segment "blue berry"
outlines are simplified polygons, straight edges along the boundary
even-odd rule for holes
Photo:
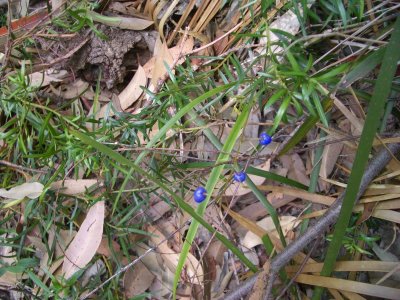
[[[247,177],[245,172],[241,171],[242,172],[235,173],[233,177],[233,179],[237,182],[244,182],[246,180],[246,176]]]
[[[193,196],[196,203],[200,203],[204,201],[205,200],[207,195],[206,194],[207,192],[205,188],[203,187],[198,187],[194,192],[194,196]]]
[[[259,137],[259,141],[260,145],[265,146],[271,143],[272,139],[270,135],[269,136],[266,132],[262,132]]]

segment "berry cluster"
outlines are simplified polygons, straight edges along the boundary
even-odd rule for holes
[[[193,198],[196,203],[200,203],[204,201],[205,200],[207,196],[207,192],[205,188],[203,187],[198,187],[194,192]],[[263,146],[270,144],[272,140],[271,136],[266,133],[267,132],[262,132],[259,137],[259,144]],[[234,173],[233,177],[234,181],[241,183],[245,181],[247,176],[245,172],[242,171]]]

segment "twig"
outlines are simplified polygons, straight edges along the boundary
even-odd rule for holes
[[[189,52],[184,54],[184,56],[189,55],[191,55],[201,51],[213,45],[227,36],[237,29],[238,27],[242,25],[242,23],[240,23],[238,24],[224,34],[219,37],[211,42],[199,48],[197,48]]]
[[[270,267],[271,272],[266,289],[266,294],[267,298],[271,294],[273,283],[277,275],[278,271],[288,263],[296,253],[300,251],[328,229],[329,226],[335,223],[339,215],[345,193],[344,191],[331,206],[325,214],[317,222],[314,226],[309,228],[302,236],[292,243],[280,253],[272,259]],[[365,191],[369,184],[382,170],[388,163],[392,159],[392,155],[397,155],[400,151],[400,143],[387,145],[387,148],[382,148],[378,154],[370,161],[362,179],[357,197],[357,201]],[[226,300],[236,300],[247,295],[258,278],[256,274],[243,283],[234,291],[226,295],[223,299]]]
[[[39,170],[37,170],[22,166],[18,165],[15,164],[4,160],[0,160],[0,165],[4,165],[11,168],[20,170],[25,171],[40,173],[44,173],[43,174],[47,173],[47,171]]]

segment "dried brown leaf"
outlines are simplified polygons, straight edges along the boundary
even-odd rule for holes
[[[162,259],[163,259],[165,264],[171,272],[175,273],[178,263],[180,254],[177,253],[172,249],[168,246],[166,241],[162,243],[163,240],[165,240],[165,236],[157,229],[153,226],[149,226],[148,231],[152,233],[151,240],[153,244],[158,245],[157,249],[161,254]],[[203,269],[199,261],[189,252],[185,265],[187,275],[190,279],[193,284],[202,285],[204,276]]]
[[[87,265],[96,253],[102,239],[104,219],[105,209],[105,205],[104,201],[99,201],[90,208],[77,234],[65,252],[65,255],[63,263],[63,275],[68,279],[76,272]]]
[[[60,86],[61,87],[56,88],[51,85],[50,86],[51,89],[54,94],[65,99],[71,99],[76,98],[83,94],[89,87],[89,83],[86,82],[80,79],[77,79],[77,80],[69,84],[65,84]]]
[[[155,58],[153,70],[152,69],[151,83],[153,86],[157,86],[158,81],[162,78],[164,77],[167,72],[165,65],[172,66],[174,60],[170,50],[164,42],[161,47],[159,52]]]
[[[322,157],[320,173],[319,174],[321,177],[326,178],[331,174],[338,158],[341,153],[343,148],[343,144],[341,143],[333,143],[325,146],[324,149]]]
[[[296,217],[290,216],[281,216],[279,219],[284,235],[286,235],[290,229],[291,230],[299,225],[300,221]],[[258,245],[262,244],[261,238],[256,234],[249,230],[242,241],[242,245],[249,249],[250,249]],[[269,233],[274,235],[278,237],[276,230],[271,217],[269,216],[261,220],[256,223],[257,225]]]
[[[127,298],[131,298],[135,296],[139,295],[145,292],[151,285],[155,277],[147,268],[143,263],[139,261],[134,267],[129,269],[124,275],[123,282],[124,289],[124,293]]]
[[[81,179],[75,180],[69,179],[67,180],[63,180],[54,182],[51,186],[51,189],[56,191],[57,192],[68,195],[74,195],[86,192],[87,190],[88,189],[98,184],[100,182],[96,179]]]
[[[42,194],[44,186],[41,183],[37,182],[33,182],[31,183],[24,183],[8,190],[4,189],[0,189],[0,197],[6,198],[8,199],[17,200],[22,199],[26,197],[33,199],[37,198]]]
[[[125,110],[129,107],[143,94],[143,89],[140,87],[142,86],[146,87],[147,79],[145,71],[143,67],[139,65],[137,70],[131,81],[119,95],[118,97],[120,102],[121,110]]]
[[[284,168],[288,169],[288,178],[299,181],[301,183],[308,186],[310,182],[309,178],[306,174],[306,170],[303,162],[300,156],[296,153],[295,153],[291,155],[284,155],[280,157],[280,160],[283,165]]]

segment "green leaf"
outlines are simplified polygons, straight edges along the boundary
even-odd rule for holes
[[[310,95],[313,97],[311,97],[316,108],[319,116],[319,118],[324,125],[324,126],[329,127],[327,119],[325,115],[325,112],[323,108],[319,97],[317,93],[315,92],[314,92]]]
[[[343,63],[338,66],[322,74],[317,76],[315,76],[311,77],[321,83],[322,82],[327,82],[331,80],[332,79],[336,79],[336,78],[339,74],[343,73],[348,69],[350,64],[348,63]]]
[[[20,259],[15,265],[9,266],[4,267],[0,268],[0,272],[5,271],[11,272],[14,273],[22,273],[27,269],[37,266],[38,262],[38,260],[37,259],[29,258],[22,258],[24,259]]]
[[[274,93],[268,100],[264,108],[264,112],[270,107],[277,101],[283,97],[287,92],[287,90],[285,89],[281,89]]]
[[[248,174],[250,174],[266,178],[267,179],[273,180],[287,185],[305,190],[308,190],[308,187],[299,182],[279,175],[271,172],[260,169],[250,166],[248,166],[246,170]]]
[[[290,103],[290,100],[291,98],[288,94],[283,101],[274,119],[273,127],[270,129],[269,134],[274,134],[279,125]]]
[[[284,147],[282,149],[279,153],[279,157],[280,156],[285,154],[296,146],[307,134],[315,125],[319,120],[319,116],[309,116],[299,128]],[[322,103],[323,108],[325,112],[326,112],[331,109],[333,102],[331,99],[325,99]]]
[[[230,154],[246,123],[250,110],[249,105],[246,105],[236,121],[216,161],[216,165],[211,172],[205,188],[207,192],[207,198],[197,207],[196,212],[201,218],[204,214],[207,206],[211,198],[220,176],[224,167],[223,163],[229,160]],[[177,267],[175,272],[173,288],[173,298],[176,299],[176,291],[182,270],[187,258],[188,253],[195,237],[199,226],[199,222],[195,220],[190,225],[184,244],[182,248]]]
[[[335,0],[335,3],[341,17],[344,27],[348,26],[347,25],[347,15],[346,10],[342,1],[340,0]]]
[[[304,73],[301,69],[297,61],[297,60],[288,49],[286,52],[286,55],[294,71],[300,74],[304,74]]]
[[[346,88],[353,84],[356,81],[366,76],[382,62],[383,56],[385,52],[386,47],[381,47],[381,48],[373,52],[366,56],[366,58],[357,63],[355,67],[347,74],[346,74],[341,83],[341,88]]]
[[[182,117],[203,101],[213,96],[218,93],[222,92],[236,85],[236,82],[231,82],[231,83],[217,87],[207,92],[195,99],[191,101],[191,102],[181,109],[165,124],[153,138],[147,143],[146,148],[147,149],[151,148],[164,137],[168,130],[172,128]],[[150,150],[145,150],[140,153],[135,162],[138,165],[144,157]]]

